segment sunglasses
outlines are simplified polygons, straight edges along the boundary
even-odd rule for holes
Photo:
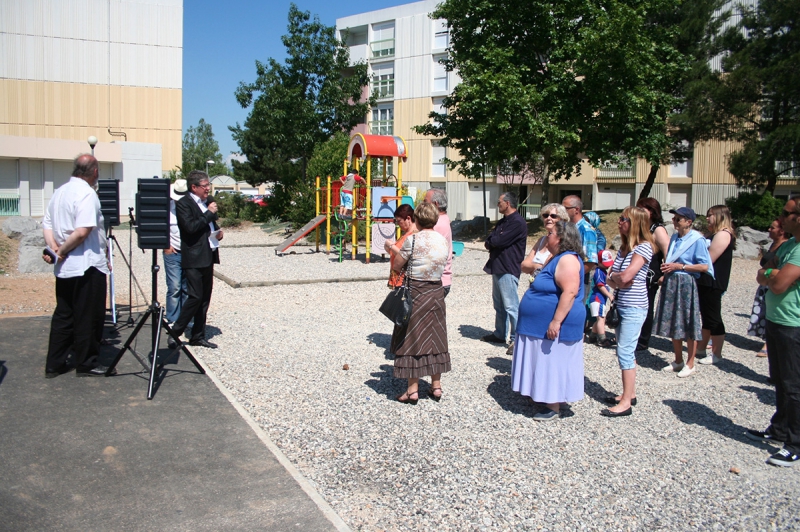
[[[618,220],[620,224],[621,223],[629,222],[632,220],[629,218],[620,216]]]
[[[543,214],[542,218],[559,219],[559,215],[555,213],[554,213]]]

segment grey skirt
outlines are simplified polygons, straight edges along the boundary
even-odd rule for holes
[[[441,282],[419,281],[411,279],[410,284],[413,305],[411,317],[406,327],[395,327],[392,337],[391,350],[395,355],[394,368],[394,378],[416,378],[448,372],[451,368],[448,347],[446,324],[446,310],[443,288]]]
[[[702,340],[702,326],[698,293],[696,283],[692,275],[681,273],[670,273],[665,276],[653,322],[652,334],[673,339],[688,340]]]

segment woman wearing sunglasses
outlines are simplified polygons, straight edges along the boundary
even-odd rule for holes
[[[541,210],[540,216],[543,222],[546,233],[537,242],[522,263],[521,268],[522,272],[530,274],[532,279],[536,276],[551,256],[551,254],[547,247],[547,238],[549,234],[553,232],[557,221],[569,222],[569,217],[565,208],[560,203],[551,203],[544,206]]]
[[[601,415],[608,417],[629,416],[636,401],[635,386],[636,367],[635,350],[641,327],[646,318],[648,305],[647,277],[648,265],[652,257],[655,243],[649,228],[649,215],[646,209],[638,207],[626,207],[618,221],[618,225],[622,243],[607,279],[608,286],[617,290],[616,304],[621,320],[616,330],[617,342],[617,355],[622,375],[622,395],[607,398],[607,402],[614,406],[601,411]]]

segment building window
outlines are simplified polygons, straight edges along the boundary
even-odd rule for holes
[[[446,49],[449,45],[449,33],[446,21],[441,19],[433,21],[434,29],[434,33],[433,50],[441,50]]]
[[[372,38],[370,46],[373,58],[393,57],[395,53],[395,33],[394,22],[387,23],[375,24],[372,27]]]
[[[443,178],[446,177],[446,164],[444,160],[446,157],[446,148],[436,143],[432,143],[432,162],[431,177],[439,177]]]
[[[778,174],[778,179],[795,179],[800,178],[800,163],[796,162],[786,161],[775,161],[775,169]]]
[[[372,109],[372,119],[370,125],[371,134],[376,135],[393,135],[393,106],[380,106]]]
[[[394,77],[393,62],[390,63],[380,64],[372,66],[373,75],[372,78],[372,91],[373,93],[377,92],[378,99],[394,98]]]
[[[614,163],[608,162],[598,168],[598,178],[635,178],[636,174],[636,161],[623,161],[625,160]]]
[[[380,180],[385,183],[389,176],[394,176],[393,165],[393,158],[388,158],[386,166],[386,171],[384,175],[384,160],[379,158],[372,158],[371,163],[371,180]]]
[[[440,63],[440,60],[446,59],[447,55],[433,55],[433,92],[448,92],[448,81],[447,72],[444,65]]]
[[[690,158],[686,161],[673,163],[670,167],[670,177],[692,177],[693,173],[693,159]]]
[[[433,98],[432,101],[433,108],[432,109],[433,112],[443,115],[447,115],[447,109],[444,103],[444,98]]]

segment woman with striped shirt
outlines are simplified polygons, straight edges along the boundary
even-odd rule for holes
[[[647,267],[652,257],[655,244],[649,229],[650,224],[648,211],[639,207],[628,207],[623,212],[618,222],[622,244],[607,279],[608,286],[617,290],[615,302],[621,318],[620,325],[616,328],[617,344],[617,355],[622,374],[623,391],[621,395],[608,397],[606,402],[615,406],[601,410],[601,415],[608,417],[630,416],[632,412],[632,406],[636,404],[635,381],[636,369],[635,350],[640,330],[646,318],[649,301],[647,287]]]

